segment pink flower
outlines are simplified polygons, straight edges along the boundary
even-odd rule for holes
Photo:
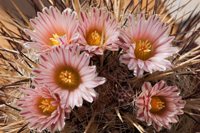
[[[96,72],[96,66],[89,66],[90,58],[88,54],[84,52],[80,54],[80,49],[78,44],[73,44],[72,50],[68,48],[70,47],[66,47],[65,49],[60,46],[53,48],[52,51],[47,54],[44,54],[40,55],[39,60],[42,62],[39,64],[39,68],[36,68],[32,71],[35,75],[34,82],[39,85],[46,84],[49,86],[52,91],[60,94],[62,99],[65,101],[65,104],[70,105],[73,109],[75,105],[79,107],[82,106],[83,100],[83,98],[89,102],[92,102],[95,97],[97,97],[97,93],[95,92],[94,88],[102,84],[106,81],[106,79],[102,77],[97,77],[98,74]]]
[[[137,99],[136,104],[139,108],[137,118],[142,121],[146,121],[148,126],[152,124],[152,122],[154,126],[157,131],[160,131],[162,127],[163,126],[170,130],[171,126],[169,123],[177,123],[179,120],[177,116],[184,113],[181,109],[184,108],[185,102],[186,101],[181,100],[182,98],[183,97],[179,96],[180,90],[175,86],[167,86],[166,82],[164,81],[160,81],[160,82],[156,84],[152,87],[150,83],[149,82],[145,82],[142,87],[142,92]]]
[[[43,10],[43,13],[38,12],[38,17],[35,18],[30,20],[31,25],[33,26],[35,30],[33,31],[26,29],[25,28],[25,33],[31,36],[32,40],[36,42],[28,42],[24,44],[24,45],[34,49],[39,50],[39,53],[51,51],[51,48],[60,44],[70,45],[71,44],[77,41],[78,37],[78,30],[77,32],[78,25],[77,14],[70,9],[69,8],[65,9],[62,13],[55,7],[50,7],[49,9],[45,7]]]
[[[120,47],[122,47],[126,52],[126,54],[122,55],[120,58],[121,63],[127,64],[129,69],[134,71],[134,75],[138,76],[139,77],[143,76],[144,71],[146,71],[152,73],[152,72],[157,70],[164,71],[168,68],[172,68],[173,67],[170,61],[169,62],[166,58],[172,55],[177,52],[178,48],[177,47],[173,47],[172,48],[171,43],[174,38],[173,36],[169,36],[168,33],[169,26],[168,26],[163,22],[161,22],[161,17],[160,19],[157,15],[153,15],[147,20],[145,20],[145,15],[142,13],[136,17],[132,16],[134,15],[129,15],[129,22],[128,27],[122,29],[121,39],[124,39],[125,45],[121,44]]]
[[[114,18],[110,18],[111,16],[109,12],[103,12],[101,9],[93,8],[91,10],[91,16],[87,13],[83,11],[80,12],[80,19],[81,19],[79,27],[79,32],[80,34],[79,39],[79,43],[82,44],[84,50],[88,51],[90,53],[94,53],[98,55],[102,55],[105,49],[106,50],[116,51],[118,50],[118,46],[116,44],[118,41],[119,32],[118,28],[118,24],[116,23]],[[103,36],[103,43],[101,43],[101,40]]]
[[[23,91],[26,96],[25,97],[18,100],[18,106],[22,109],[20,113],[20,115],[25,117],[25,121],[29,122],[29,128],[32,129],[36,129],[40,131],[45,130],[43,129],[49,128],[51,132],[55,131],[56,130],[62,130],[65,124],[64,119],[65,121],[65,118],[69,119],[70,115],[70,109],[69,109],[64,106],[65,108],[60,107],[62,103],[61,99],[58,94],[55,94],[50,91],[48,87],[37,87],[37,89],[27,88],[21,87],[21,91]]]

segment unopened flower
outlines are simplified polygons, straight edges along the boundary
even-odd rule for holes
[[[129,22],[128,27],[124,28],[123,28],[121,36],[126,44],[119,45],[126,51],[126,54],[122,55],[120,58],[121,62],[127,64],[129,69],[134,71],[134,75],[141,77],[145,71],[152,73],[152,72],[157,70],[164,71],[168,68],[172,68],[172,66],[171,62],[166,59],[164,58],[166,58],[177,52],[178,48],[177,47],[173,47],[172,48],[171,43],[174,38],[173,36],[169,36],[168,33],[169,26],[168,26],[163,22],[161,22],[161,18],[156,15],[152,15],[148,20],[145,20],[145,15],[142,13],[136,17],[132,15],[129,15]]]
[[[50,51],[52,47],[62,44],[69,45],[77,41],[78,37],[78,30],[77,32],[78,24],[77,16],[76,12],[72,12],[72,10],[68,8],[63,11],[62,13],[55,7],[50,7],[49,9],[45,7],[43,10],[43,13],[38,12],[38,17],[35,18],[30,20],[31,25],[34,27],[34,31],[29,30],[25,28],[25,33],[31,36],[32,40],[36,42],[29,42],[25,43],[25,45],[31,48],[39,50],[39,52],[37,53]]]
[[[28,125],[30,129],[36,129],[40,131],[41,131],[47,128],[52,132],[56,130],[62,130],[65,124],[64,119],[65,121],[65,118],[69,119],[70,115],[70,109],[65,106],[62,107],[62,102],[60,96],[57,94],[52,93],[48,87],[38,87],[37,85],[37,89],[27,88],[21,87],[21,89],[24,93],[26,95],[25,97],[18,100],[18,106],[22,109],[20,113],[20,115],[25,117],[25,121],[29,122],[29,125]]]
[[[146,121],[148,126],[152,124],[152,122],[154,126],[157,131],[161,130],[163,126],[168,129],[172,128],[171,127],[170,123],[177,123],[179,120],[177,116],[184,113],[181,109],[184,108],[185,102],[186,101],[181,100],[182,98],[183,97],[179,96],[180,90],[175,86],[167,86],[166,82],[164,81],[160,81],[160,82],[156,84],[152,87],[150,83],[149,82],[145,82],[142,87],[142,92],[137,99],[136,104],[139,108],[137,118],[142,121]]]
[[[103,50],[109,50],[116,51],[118,50],[118,46],[116,44],[118,41],[119,32],[117,23],[114,22],[116,21],[113,17],[112,19],[110,18],[111,16],[109,12],[103,12],[101,9],[93,8],[91,10],[91,16],[87,13],[83,11],[80,12],[80,19],[81,19],[79,27],[79,32],[80,34],[79,39],[79,43],[83,45],[83,50],[85,50],[89,52],[90,53],[94,53],[98,55],[102,55],[103,54]],[[104,40],[101,42],[102,38]]]
[[[60,46],[53,48],[52,51],[47,54],[44,54],[40,55],[39,59],[41,62],[41,64],[38,64],[40,68],[36,68],[32,71],[35,75],[34,82],[41,85],[43,84],[47,84],[53,92],[59,93],[64,101],[65,99],[65,104],[69,105],[73,108],[76,104],[77,107],[82,106],[83,100],[83,98],[89,102],[92,102],[93,100],[97,95],[97,94],[94,89],[96,87],[99,85],[103,84],[105,82],[105,78],[101,77],[97,77],[98,74],[96,72],[96,66],[89,66],[90,58],[88,54],[84,52],[80,54],[80,49],[78,44],[72,44],[74,45],[72,49],[69,49],[69,47],[66,47],[65,49]]]

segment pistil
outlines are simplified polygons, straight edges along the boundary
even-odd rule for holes
[[[53,33],[53,38],[50,38],[50,40],[51,40],[53,45],[59,45],[59,41],[58,43],[57,39],[59,36],[55,33],[54,35]]]
[[[140,41],[136,42],[135,53],[136,58],[143,60],[146,60],[151,57],[151,53],[152,49],[151,51],[152,45],[147,41],[149,40],[144,41],[138,40]]]
[[[48,98],[43,98],[39,104],[39,108],[41,109],[43,113],[47,115],[51,115],[51,113],[55,111],[57,108],[57,106],[53,106],[50,102],[54,99]]]
[[[99,46],[101,42],[101,35],[96,31],[92,31],[94,32],[90,33],[86,40],[87,40],[87,41],[90,46]]]
[[[159,112],[163,109],[165,108],[165,103],[161,98],[157,96],[153,96],[151,99],[150,105],[151,103],[151,108],[150,112],[154,113],[158,113]]]

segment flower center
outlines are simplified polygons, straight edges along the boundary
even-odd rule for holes
[[[165,108],[165,103],[163,99],[157,96],[153,96],[151,99],[151,102],[150,103],[152,108],[151,108],[150,112],[153,113],[158,113],[159,112]]]
[[[151,51],[152,45],[147,41],[149,40],[144,41],[146,42],[139,40],[139,42],[136,42],[136,47],[134,53],[135,51],[135,55],[137,59],[146,60],[150,58],[151,57],[152,49]]]
[[[57,108],[57,106],[53,106],[50,102],[55,99],[49,98],[42,98],[42,99],[39,104],[39,107],[43,113],[47,115],[51,115],[51,113],[55,111]]]
[[[52,40],[52,45],[59,45],[59,41],[58,43],[57,39],[59,36],[55,33],[54,35],[53,33],[53,38],[50,38],[51,42]]]
[[[62,68],[57,71],[56,70],[55,76],[55,80],[57,84],[61,87],[70,91],[73,91],[74,90],[79,86],[81,82],[81,78],[78,71],[71,67],[64,67],[66,68]]]
[[[61,74],[60,72],[59,77],[62,81],[62,82],[67,83],[71,83],[72,81],[72,73],[66,70],[67,71],[61,71]]]
[[[86,40],[87,40],[88,44],[91,46],[99,46],[101,42],[101,36],[97,31],[93,31],[95,32],[90,33]]]

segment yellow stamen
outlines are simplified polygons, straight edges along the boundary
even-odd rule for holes
[[[71,83],[72,81],[72,73],[67,71],[66,69],[66,71],[62,71],[59,75],[60,79],[65,83]]]
[[[70,91],[72,91],[78,87],[81,82],[81,78],[78,71],[77,70],[72,68],[73,67],[66,67],[62,68],[56,71],[55,74],[55,80],[57,84],[61,87]]]
[[[153,96],[151,99],[151,102],[150,103],[152,108],[151,108],[150,112],[154,113],[158,113],[159,112],[163,109],[165,108],[165,103],[161,98],[157,96]]]
[[[39,104],[39,108],[41,108],[42,112],[47,115],[51,115],[50,114],[57,109],[57,106],[53,106],[50,102],[54,99],[50,98],[43,98]]]
[[[101,42],[101,36],[97,31],[93,31],[95,32],[90,33],[86,40],[87,40],[88,44],[91,46],[99,46]]]
[[[134,50],[136,58],[143,60],[146,60],[151,57],[152,52],[151,48],[152,46],[148,41],[147,39],[145,42],[140,40],[137,42],[136,43],[135,52]]]
[[[59,45],[59,41],[58,43],[57,39],[59,36],[55,33],[54,35],[53,33],[53,38],[50,38],[50,40],[51,40],[53,45]]]

